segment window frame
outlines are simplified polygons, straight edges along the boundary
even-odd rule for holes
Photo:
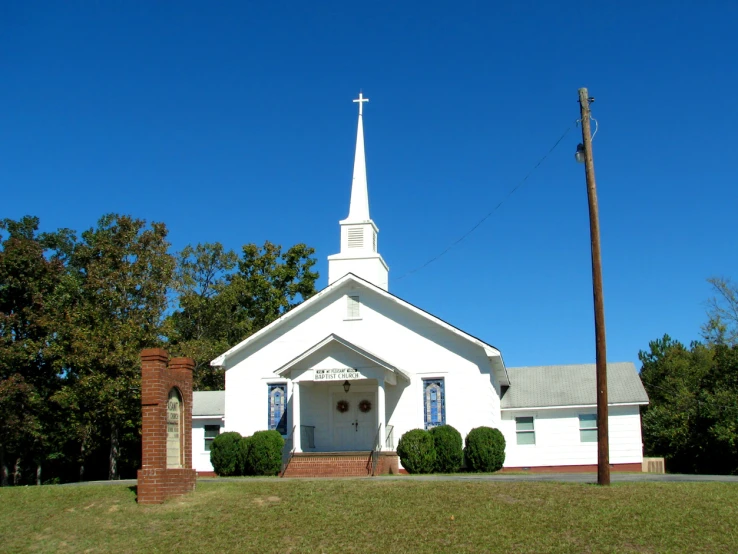
[[[432,378],[422,378],[423,415],[424,425],[424,430],[429,430],[435,427],[441,426],[446,424],[446,408],[445,385],[445,379],[442,377],[434,377]],[[437,385],[440,398],[436,398],[436,402],[441,404],[439,410],[436,406],[436,412],[439,416],[439,421],[435,422],[431,420],[433,407],[428,405],[432,391],[428,388],[433,385]]]
[[[515,418],[516,445],[519,446],[536,446],[535,416],[516,416]],[[531,429],[519,429],[518,424],[520,420],[530,420]],[[533,442],[531,443],[523,442],[522,444],[520,441],[520,436],[526,436],[529,435],[533,437]]]
[[[288,432],[288,384],[285,382],[280,382],[276,383],[267,383],[267,428],[270,430],[277,430],[282,436],[286,436]],[[272,404],[272,391],[278,388],[282,389],[284,397],[284,408],[278,421],[273,425],[273,421],[271,408]],[[280,428],[280,423],[283,426]]]
[[[345,319],[348,320],[357,320],[361,319],[361,299],[360,295],[352,294],[347,294],[346,316]]]
[[[597,414],[587,413],[589,414],[578,414],[579,431],[580,439],[580,443],[598,443],[598,427]],[[594,433],[594,440],[590,439],[584,439],[583,432],[591,435],[592,430]],[[591,423],[591,426],[585,426],[584,423]]]
[[[207,424],[203,426],[204,436],[204,452],[211,452],[212,444],[216,437],[219,436],[221,427],[217,424]],[[215,436],[209,437],[208,435],[208,431],[213,431],[213,430],[217,431]]]

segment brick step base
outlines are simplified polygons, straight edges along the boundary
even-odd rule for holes
[[[282,477],[367,477],[371,475],[372,461],[371,452],[353,452],[349,453],[300,453],[293,456]],[[398,458],[395,452],[382,452],[380,456],[377,469],[377,474],[388,473],[398,473]]]

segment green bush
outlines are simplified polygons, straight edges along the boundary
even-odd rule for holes
[[[281,470],[282,460],[282,451],[284,444],[284,439],[277,430],[270,430],[268,431],[259,431],[247,439],[246,443],[245,464],[245,474],[252,475],[260,475],[269,476],[278,475]]]
[[[479,427],[471,430],[466,438],[466,445],[464,452],[467,467],[470,471],[483,472],[492,472],[497,471],[502,468],[505,458],[505,439],[501,432],[497,429],[486,427]]]
[[[430,473],[434,470],[436,459],[436,453],[433,438],[429,432],[421,429],[414,429],[403,434],[398,443],[397,452],[399,456],[403,467],[411,474],[420,473]]]
[[[214,439],[211,447],[210,456],[211,463],[215,472],[220,476],[229,476],[242,474],[242,436],[237,432],[226,432],[219,435]]]
[[[453,473],[459,470],[463,461],[463,441],[460,433],[453,427],[449,425],[444,425],[431,428],[430,433],[433,439],[436,453],[436,459],[434,471],[440,473]]]

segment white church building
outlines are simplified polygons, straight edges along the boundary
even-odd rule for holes
[[[195,393],[193,415],[193,466],[200,472],[210,472],[209,446],[220,431],[237,431],[245,437],[263,429],[276,429],[285,437],[288,451],[301,459],[341,460],[342,455],[370,459],[370,452],[392,457],[399,438],[408,430],[450,424],[464,436],[476,426],[500,428],[506,439],[505,468],[539,470],[593,470],[597,463],[595,364],[512,368],[505,365],[500,349],[390,293],[388,266],[378,250],[378,228],[370,217],[363,132],[363,104],[368,100],[360,94],[356,149],[348,217],[340,222],[340,252],[328,257],[328,287],[210,362],[225,369],[226,391]],[[633,363],[609,363],[608,368],[610,460],[613,470],[641,471],[642,458],[640,407],[649,401]]]

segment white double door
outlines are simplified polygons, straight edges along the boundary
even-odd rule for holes
[[[333,448],[337,451],[367,451],[373,449],[373,442],[377,431],[376,392],[337,392],[332,394],[333,432]],[[348,408],[344,413],[338,410],[340,400],[348,403]],[[365,400],[363,407],[369,409],[364,411],[359,407]]]

